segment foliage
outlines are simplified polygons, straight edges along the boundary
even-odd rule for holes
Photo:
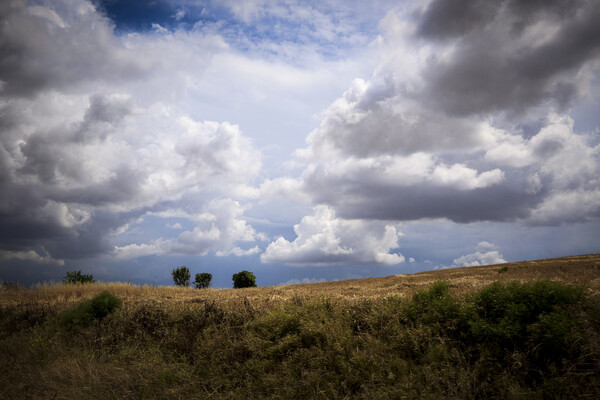
[[[189,286],[191,276],[189,268],[186,266],[181,266],[172,270],[172,277],[175,284],[175,285],[185,287]]]
[[[233,282],[233,288],[238,288],[257,287],[255,275],[251,272],[244,270],[240,271],[240,272],[233,274],[232,278]]]
[[[75,271],[67,272],[65,276],[62,281],[67,284],[79,284],[94,283],[95,281],[92,274],[84,274],[79,270]]]
[[[208,273],[198,273],[195,275],[195,279],[194,284],[197,289],[209,288],[211,284],[212,278],[212,274]]]
[[[74,307],[66,311],[61,315],[60,320],[61,326],[69,328],[77,327],[88,327],[95,321],[100,321],[107,316],[112,313],[122,305],[122,300],[111,293],[105,291],[88,300],[83,301]]]

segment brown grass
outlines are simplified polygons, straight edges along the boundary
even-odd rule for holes
[[[83,299],[90,298],[107,290],[122,298],[125,303],[139,305],[144,303],[163,304],[193,303],[197,302],[214,301],[223,306],[229,305],[236,307],[247,302],[258,308],[272,308],[289,301],[308,301],[323,298],[353,302],[368,299],[375,299],[393,295],[406,296],[427,287],[433,282],[440,280],[446,281],[455,293],[460,294],[470,293],[497,281],[519,281],[523,282],[543,279],[585,287],[592,294],[600,294],[600,254],[564,257],[477,267],[467,267],[429,271],[415,274],[304,284],[238,289],[197,289],[166,286],[134,285],[127,283],[99,283],[84,285],[40,284],[29,289],[7,290],[0,291],[0,305],[25,305],[32,304],[66,307]]]

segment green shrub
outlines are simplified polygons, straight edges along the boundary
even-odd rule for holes
[[[528,327],[539,322],[542,316],[558,311],[578,302],[582,299],[583,291],[580,289],[548,281],[540,281],[531,283],[524,283],[514,282],[506,283],[496,282],[482,290],[473,296],[472,301],[474,308],[474,332],[483,334],[496,340],[521,343],[524,338],[528,333]]]
[[[457,323],[463,321],[458,318],[462,311],[461,304],[458,298],[452,294],[448,284],[442,281],[438,281],[433,283],[429,289],[422,290],[416,293],[406,306],[405,310],[405,314],[408,319],[412,321],[416,321],[427,324],[434,324],[439,327],[449,328],[454,327]]]
[[[83,301],[73,308],[63,313],[60,319],[60,322],[63,327],[72,328],[77,326],[86,327],[90,326],[96,320],[100,321],[107,316],[112,313],[122,305],[122,300],[116,296],[109,292],[102,292],[91,299]]]
[[[251,272],[244,270],[240,271],[240,272],[233,274],[232,278],[233,282],[233,288],[257,287],[255,275]]]
[[[577,360],[584,355],[584,338],[582,321],[578,319],[578,313],[582,312],[585,297],[582,289],[548,281],[538,281],[531,283],[512,282],[508,283],[496,282],[472,296],[469,303],[468,321],[470,341],[477,346],[482,357],[495,360],[498,364],[507,368],[514,364],[514,360],[520,358],[524,360],[519,363],[522,377],[529,385],[557,374],[564,374],[567,368],[564,360]]]
[[[502,267],[498,270],[499,275],[500,274],[501,274],[508,271],[509,269],[509,267],[508,266],[504,266]]]
[[[197,289],[208,288],[210,287],[211,282],[212,278],[212,274],[208,273],[197,273],[195,276],[194,286],[195,285]]]
[[[191,276],[189,268],[186,266],[181,266],[172,270],[172,277],[175,284],[175,285],[180,286],[186,287],[189,286]]]
[[[63,283],[70,284],[79,284],[94,283],[95,281],[92,274],[84,274],[79,270],[75,271],[67,272],[63,279]]]

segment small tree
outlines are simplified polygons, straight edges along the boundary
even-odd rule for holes
[[[94,283],[95,281],[92,274],[84,274],[79,270],[75,271],[67,272],[65,277],[63,279],[63,283],[72,284],[77,284]]]
[[[195,276],[194,286],[195,285],[197,289],[209,288],[211,283],[212,278],[212,274],[208,273],[197,273]]]
[[[255,275],[251,272],[244,270],[240,271],[240,272],[233,274],[233,288],[257,287],[256,283],[256,279]]]
[[[187,266],[181,266],[174,269],[173,269],[172,273],[172,277],[174,282],[177,286],[181,286],[185,287],[189,286],[191,276],[190,271]]]

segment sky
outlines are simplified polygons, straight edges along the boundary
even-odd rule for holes
[[[261,286],[383,276],[454,267],[481,265],[600,252],[600,11],[597,0],[432,0],[428,1],[292,0],[13,0],[0,2],[0,279],[25,284],[61,280],[67,271],[81,270],[99,280],[172,285],[171,269],[186,264],[192,273],[211,272],[214,288],[232,287],[231,274],[249,269]]]

